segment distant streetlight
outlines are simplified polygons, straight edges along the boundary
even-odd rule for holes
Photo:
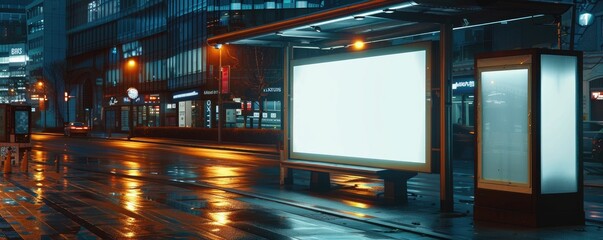
[[[42,80],[38,80],[37,84],[37,88],[43,92],[43,96],[38,96],[39,103],[38,104],[42,111],[43,110],[44,111],[43,116],[43,128],[46,129],[47,108],[46,104],[47,98],[46,93],[47,95],[46,88],[46,87],[43,81]]]
[[[364,49],[365,43],[361,40],[356,40],[353,44],[354,48],[357,50],[359,50]]]
[[[129,69],[133,69],[136,68],[137,64],[137,63],[134,59],[130,59],[129,61],[128,59],[127,66]]]

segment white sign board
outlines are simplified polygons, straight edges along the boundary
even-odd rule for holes
[[[430,98],[429,49],[426,44],[421,47],[406,48],[402,46],[363,52],[349,53],[318,58],[302,59],[293,61],[291,84],[292,88],[291,115],[291,158],[405,170],[430,171]]]

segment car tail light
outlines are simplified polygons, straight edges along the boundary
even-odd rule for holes
[[[83,129],[88,129],[88,127],[83,127]]]

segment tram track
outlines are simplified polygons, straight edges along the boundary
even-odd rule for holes
[[[96,173],[118,177],[127,178],[184,188],[204,188],[213,190],[217,190],[241,196],[284,205],[328,215],[335,217],[383,228],[390,229],[383,231],[393,233],[402,231],[408,234],[414,234],[417,238],[436,239],[453,239],[453,237],[413,225],[388,222],[382,221],[378,219],[351,215],[335,210],[326,208],[318,207],[308,203],[297,202],[286,199],[282,199],[262,194],[213,185],[196,181],[188,181],[176,179],[168,179],[157,174],[153,174],[134,176],[103,168],[96,167],[94,170],[86,166],[88,164],[72,163],[64,163],[60,167],[66,167],[70,169],[85,172]],[[76,216],[68,216],[77,222],[82,222],[82,226],[90,227],[90,231],[101,236],[103,232]],[[77,162],[96,162],[95,166],[100,163],[103,159],[88,158],[84,161],[82,157],[82,160]],[[35,161],[34,163],[52,166],[53,164],[47,162]],[[55,209],[60,212],[69,212],[64,209]],[[54,207],[60,208],[55,203]]]

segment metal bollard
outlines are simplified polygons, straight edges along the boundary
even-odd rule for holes
[[[25,152],[24,150],[23,156],[20,167],[21,172],[26,173],[28,172],[28,154],[27,149]]]
[[[55,160],[56,172],[59,173],[60,171],[60,159],[58,155],[55,156]]]
[[[8,174],[12,172],[11,159],[12,161],[11,151],[9,147],[9,151],[8,149],[6,156],[4,160],[4,165],[3,172],[4,174]]]

